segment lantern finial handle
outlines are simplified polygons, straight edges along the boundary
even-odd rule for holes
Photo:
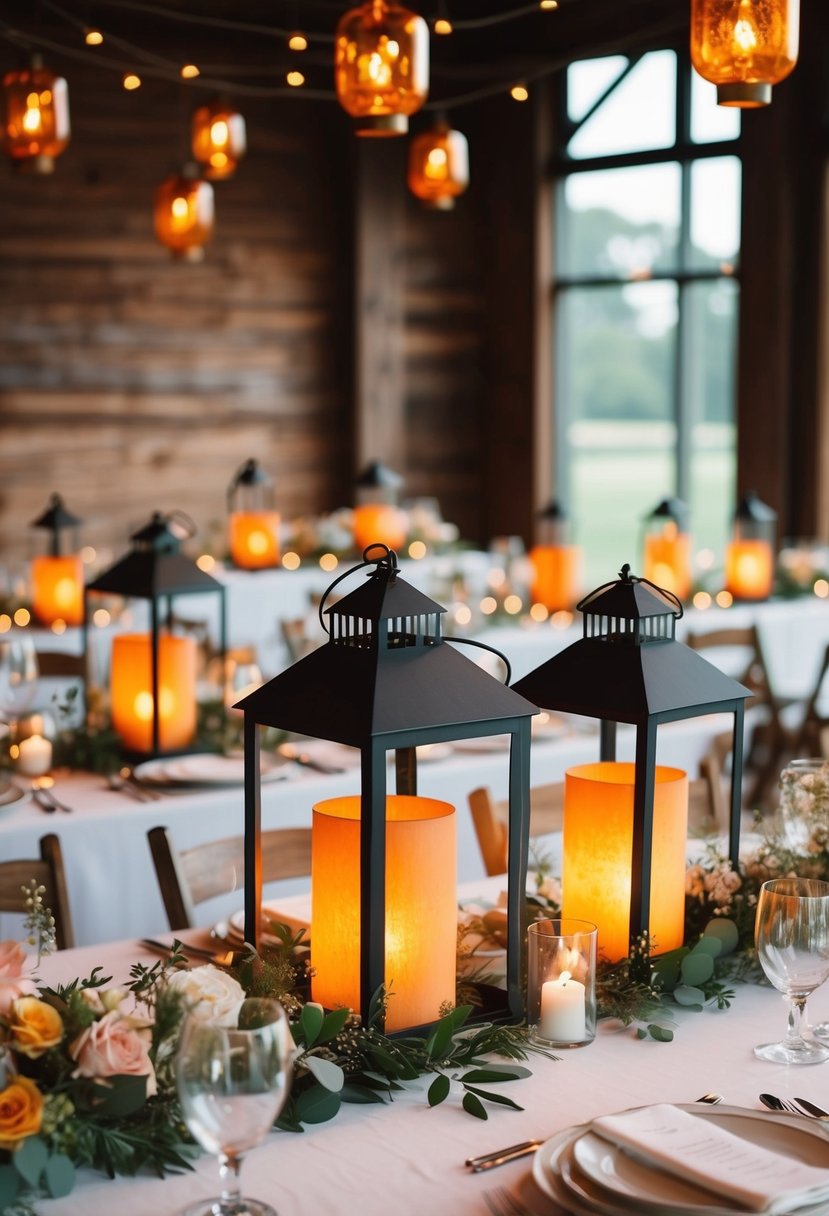
[[[634,581],[631,575],[631,568],[629,563],[624,563],[620,572],[620,577],[624,583],[629,583]]]
[[[363,550],[363,560],[357,565],[344,572],[335,579],[325,591],[320,601],[318,612],[318,617],[321,627],[326,634],[330,636],[330,630],[324,618],[324,610],[326,602],[330,594],[337,585],[348,576],[367,566],[375,566],[378,572],[385,567],[389,572],[389,582],[394,582],[398,571],[397,554],[390,548],[381,542],[374,542]],[[374,550],[383,550],[379,556],[372,558],[368,556]]]

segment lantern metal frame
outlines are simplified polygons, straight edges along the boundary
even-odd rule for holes
[[[487,1020],[520,1021],[524,1008],[522,970],[529,821],[530,720],[538,708],[453,648],[441,636],[440,617],[446,610],[398,577],[396,554],[385,545],[368,546],[361,564],[339,576],[324,595],[318,614],[330,640],[239,702],[236,707],[244,712],[245,762],[245,939],[257,945],[261,936],[261,827],[260,726],[273,727],[357,747],[361,751],[360,895],[360,1002],[364,1017],[385,976],[385,879],[387,752],[395,752],[396,793],[417,795],[417,745],[509,733],[509,862],[507,888],[507,987],[500,1007],[486,1009]],[[341,579],[369,566],[374,568],[366,583],[327,609],[324,602]]]
[[[128,553],[86,586],[84,601],[83,648],[86,654],[88,646],[90,594],[112,594],[127,599],[145,600],[149,603],[150,623],[152,722],[152,745],[150,753],[128,750],[126,754],[148,758],[160,755],[159,669],[159,651],[163,623],[173,620],[173,599],[189,595],[211,593],[219,595],[219,658],[224,672],[227,649],[227,610],[225,586],[211,575],[202,570],[188,557],[180,552],[181,539],[169,525],[179,519],[186,528],[194,529],[190,520],[176,512],[166,515],[156,510],[148,524],[131,535],[132,548]],[[177,753],[185,749],[172,749]]]
[[[35,519],[31,523],[31,527],[49,532],[49,542],[48,557],[62,557],[61,534],[67,531],[76,531],[84,521],[79,517],[67,510],[61,495],[57,493],[52,493],[47,508]]]
[[[615,761],[617,723],[629,723],[636,727],[630,917],[631,941],[643,934],[649,923],[657,733],[660,724],[716,713],[733,714],[729,836],[729,856],[736,869],[739,851],[745,701],[752,692],[676,639],[674,629],[684,610],[677,596],[631,574],[629,565],[624,565],[618,582],[605,584],[585,597],[577,607],[584,614],[583,637],[513,684],[515,690],[546,709],[600,719],[600,761]]]

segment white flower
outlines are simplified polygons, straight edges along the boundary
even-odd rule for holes
[[[236,979],[225,971],[210,964],[197,968],[175,972],[168,980],[168,985],[183,996],[189,1007],[188,1012],[199,1020],[223,1026],[236,1026],[239,1009],[245,998],[244,990]]]

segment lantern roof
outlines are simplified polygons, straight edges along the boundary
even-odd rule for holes
[[[379,461],[371,461],[354,482],[357,487],[398,488],[404,483],[404,477]]]
[[[676,521],[681,527],[683,531],[687,530],[689,511],[688,505],[681,498],[670,496],[661,500],[653,510],[646,515],[645,520],[656,520],[663,519]]]
[[[235,475],[231,484],[231,489],[241,485],[250,486],[268,483],[272,480],[255,459],[251,458],[244,462]]]
[[[681,604],[669,593],[631,575],[625,565],[618,583],[605,585],[585,598],[578,607],[599,619],[600,628],[585,615],[585,636],[554,656],[515,683],[514,690],[545,708],[607,720],[641,725],[654,716],[669,720],[717,711],[734,711],[739,703],[752,695],[751,691],[673,637],[673,624],[682,614]]]
[[[741,498],[735,511],[734,519],[740,521],[749,521],[757,523],[772,523],[777,521],[777,514],[771,507],[761,500],[755,491],[750,490]]]
[[[49,504],[46,510],[32,522],[31,526],[50,530],[56,532],[63,528],[78,526],[84,521],[70,512],[66,509],[61,494],[53,493],[50,497]]]
[[[87,591],[108,592],[126,597],[153,599],[159,596],[223,590],[222,584],[212,576],[199,568],[194,561],[180,552],[181,534],[173,529],[174,517],[155,512],[148,523],[131,535],[132,549],[87,586]]]
[[[374,736],[421,730],[440,730],[450,739],[452,726],[459,727],[461,738],[472,735],[471,725],[480,725],[482,734],[493,734],[508,727],[508,720],[535,715],[537,707],[493,677],[440,638],[440,618],[445,609],[397,576],[395,554],[386,552],[365,584],[325,611],[332,627],[328,642],[241,700],[237,706],[264,725],[361,747],[368,745]]]
[[[548,520],[554,522],[561,521],[565,521],[569,518],[567,511],[557,499],[553,499],[537,513],[537,518],[541,520]]]

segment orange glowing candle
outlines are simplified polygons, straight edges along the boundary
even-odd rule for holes
[[[43,556],[32,558],[32,589],[34,614],[43,625],[50,625],[61,619],[68,625],[80,625],[83,620],[83,568],[81,558],[75,555],[59,556]]]
[[[731,541],[727,546],[725,560],[725,586],[735,599],[758,601],[767,599],[772,592],[774,569],[774,559],[772,546],[768,541],[760,539],[743,539]]]
[[[385,503],[365,503],[355,507],[353,511],[353,535],[356,549],[361,552],[371,544],[382,543],[395,550],[400,550],[405,543],[408,532],[408,517],[403,510],[394,505]]]
[[[532,596],[533,602],[542,604],[552,612],[572,609],[581,596],[583,557],[582,547],[574,545],[535,545],[529,555],[533,570]]]
[[[231,556],[235,565],[243,569],[259,569],[272,567],[278,564],[280,556],[279,531],[280,525],[280,516],[278,511],[241,511],[232,513],[229,518],[229,541]]]
[[[151,752],[153,748],[153,713],[151,636],[146,634],[136,635],[121,634],[113,638],[111,683],[112,723],[126,747],[137,752]],[[158,639],[159,729],[159,749],[166,752],[184,748],[192,742],[196,729],[196,680],[197,650],[195,639],[164,634]]]
[[[602,762],[569,768],[565,778],[562,877],[562,916],[590,920],[598,926],[598,949],[613,962],[628,956],[630,941],[630,915],[633,833],[634,765],[630,763]],[[649,931],[655,952],[660,953],[682,946],[684,931],[685,873],[688,807],[688,776],[679,769],[656,766],[655,777]]]
[[[643,576],[660,588],[671,592],[681,600],[686,601],[691,593],[692,579],[691,536],[679,530],[673,521],[667,521],[658,532],[647,534],[644,539],[644,561]]]
[[[387,799],[385,890],[386,985],[393,994],[388,1005],[385,1030],[392,1031],[433,1022],[447,1002],[454,1005],[457,925],[456,892],[456,832],[454,807],[444,802],[420,797],[391,795]],[[313,999],[328,1007],[360,1008],[360,796],[328,799],[314,806],[312,830],[312,885]]]

